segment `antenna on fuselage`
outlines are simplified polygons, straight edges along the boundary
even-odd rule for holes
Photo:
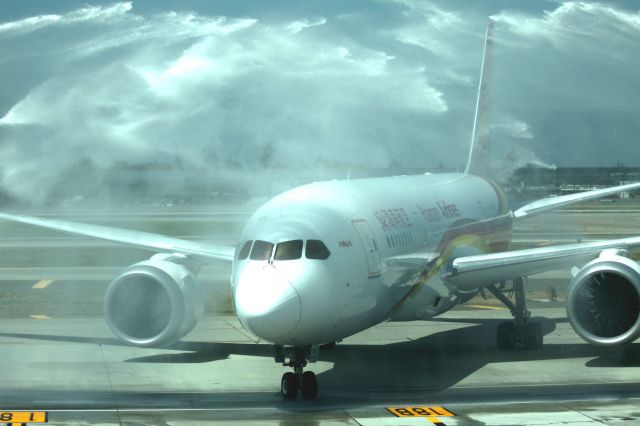
[[[487,27],[478,89],[476,107],[469,153],[465,174],[474,174],[486,177],[489,173],[490,150],[489,135],[489,126],[491,93],[490,86],[492,63],[492,36],[494,23],[490,18]]]

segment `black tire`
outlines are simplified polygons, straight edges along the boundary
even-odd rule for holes
[[[281,381],[281,393],[284,399],[288,400],[292,400],[297,397],[298,387],[298,378],[293,372],[288,372],[283,374]]]
[[[536,327],[536,333],[537,344],[536,348],[540,348],[543,346],[544,332],[543,334],[542,323],[540,322],[535,322],[532,324],[536,324],[535,329]]]
[[[539,322],[530,322],[525,325],[524,345],[525,349],[537,349],[543,346],[543,341],[542,324]]]
[[[311,371],[307,371],[303,373],[301,380],[301,392],[304,399],[311,400],[315,399],[317,395],[318,390],[317,379],[315,374]]]
[[[499,324],[497,329],[496,338],[497,348],[500,350],[508,350],[513,349],[514,345],[515,331],[515,326],[513,322],[509,321],[507,322],[503,322]]]

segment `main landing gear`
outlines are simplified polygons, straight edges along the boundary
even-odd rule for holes
[[[510,288],[504,288],[504,285],[499,288],[494,285],[488,286],[487,289],[498,299],[509,308],[515,320],[500,323],[497,329],[497,346],[499,350],[507,350],[515,348],[534,349],[542,347],[543,343],[542,323],[530,320],[530,313],[526,308],[526,304],[524,292],[524,278],[514,279]],[[514,302],[510,299],[513,294]]]
[[[318,391],[318,387],[316,375],[310,371],[302,371],[308,362],[316,362],[318,355],[319,347],[315,345],[311,346],[287,348],[287,352],[290,357],[289,363],[285,361],[285,349],[281,346],[275,346],[275,361],[283,364],[281,365],[292,367],[294,371],[290,372],[284,373],[281,380],[281,393],[284,399],[289,400],[296,399],[299,390],[304,399],[311,400],[315,399]]]

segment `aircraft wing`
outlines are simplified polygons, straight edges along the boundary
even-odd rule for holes
[[[154,251],[184,254],[203,261],[220,260],[218,261],[233,261],[234,247],[228,246],[220,246],[173,238],[157,234],[90,224],[86,224],[67,221],[55,220],[16,215],[5,213],[0,213],[0,219],[22,223],[83,236],[91,237],[104,240],[122,243]]]
[[[599,198],[621,192],[640,189],[640,182],[595,190],[555,197],[541,199],[528,204],[513,212],[514,218],[518,219],[535,215],[559,208],[568,205],[580,202]]]
[[[627,249],[633,247],[640,246],[640,237],[626,238],[604,241],[579,243],[494,253],[459,257],[453,260],[449,265],[443,277],[447,281],[463,289],[481,288],[492,284],[558,268],[576,266],[576,263],[583,263],[597,257],[603,250],[614,249]]]

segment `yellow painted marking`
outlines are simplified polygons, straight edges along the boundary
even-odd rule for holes
[[[506,310],[506,308],[504,307],[494,306],[484,305],[466,304],[463,306],[466,306],[479,309],[500,310]]]
[[[2,411],[0,414],[0,423],[48,423],[48,412],[32,411]]]
[[[41,289],[45,288],[51,284],[54,280],[46,279],[44,279],[35,284],[32,288],[35,289]]]
[[[51,318],[45,315],[40,314],[36,314],[34,315],[30,315],[31,320],[32,319],[39,320],[46,320],[51,319]]]
[[[455,414],[440,406],[417,406],[415,407],[387,407],[387,410],[397,417],[425,417],[434,423],[440,423],[439,417],[453,417]]]

